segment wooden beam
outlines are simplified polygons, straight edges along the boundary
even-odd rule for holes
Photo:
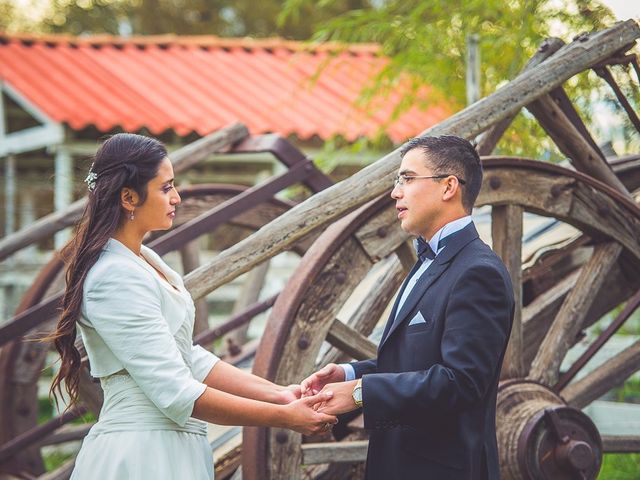
[[[589,310],[595,297],[593,293],[599,291],[609,271],[617,261],[623,247],[615,242],[611,242],[597,245],[590,260],[582,267],[575,286],[566,297],[533,362],[529,377],[546,385],[554,385],[558,379],[560,365],[570,347],[572,346],[578,333],[583,327],[585,317]]]
[[[3,140],[0,144],[0,157],[12,154],[18,154],[35,150],[64,142],[64,129],[61,124],[53,123],[45,125],[27,128],[19,131],[6,134]]]
[[[620,385],[629,377],[640,369],[640,339],[624,350],[613,357],[581,379],[575,382],[570,384],[560,392],[562,396],[568,404],[577,408],[582,408],[594,401],[616,386]]]
[[[518,205],[502,205],[492,207],[492,248],[501,258],[504,263],[511,278],[514,293],[515,309],[510,337],[505,356],[500,379],[513,378],[523,378],[526,373],[523,354],[522,299],[522,246],[523,224],[523,208]]]
[[[356,360],[365,360],[377,357],[377,346],[366,337],[357,331],[335,318],[327,335],[327,341],[332,345],[338,348],[349,355]]]
[[[534,115],[543,128],[562,152],[566,155],[577,170],[585,173],[613,187],[631,197],[627,189],[606,162],[601,152],[596,151],[572,123],[550,95],[544,95],[526,107]]]
[[[14,253],[22,248],[49,237],[61,229],[74,225],[80,218],[88,199],[84,197],[70,205],[67,209],[44,216],[32,225],[0,240],[0,261]],[[215,132],[184,147],[171,154],[175,173],[179,173],[190,167],[195,161],[199,161],[216,151],[224,150],[248,135],[248,131],[244,125],[235,124]]]
[[[342,442],[316,443],[309,443],[301,445],[302,453],[302,464],[307,465],[326,463],[345,462],[362,462],[366,460],[368,445],[368,440],[356,440],[358,441]]]
[[[640,453],[640,436],[624,435],[606,435],[602,436],[603,450],[606,453]]]
[[[345,180],[315,195],[295,207],[247,238],[221,253],[211,262],[188,275],[185,282],[193,297],[199,298],[228,282],[262,262],[291,246],[305,235],[384,193],[387,193],[400,164],[399,148]],[[545,62],[520,75],[506,86],[430,129],[424,131],[421,135],[452,134],[471,139],[492,125],[557,87],[577,73],[596,64],[631,44],[640,36],[640,26],[632,19],[590,36],[583,36],[559,51]]]

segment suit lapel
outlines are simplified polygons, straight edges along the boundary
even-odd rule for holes
[[[436,257],[432,263],[421,276],[408,296],[399,312],[395,316],[399,300],[410,278],[420,265],[420,262],[417,263],[405,280],[402,289],[397,297],[379,347],[379,350],[386,341],[406,318],[429,288],[442,274],[448,267],[451,261],[461,249],[474,239],[478,238],[478,234],[473,222],[468,225],[453,236],[448,244]]]

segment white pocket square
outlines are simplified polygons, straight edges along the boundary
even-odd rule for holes
[[[426,323],[426,321],[422,314],[419,312],[418,312],[409,323],[409,326],[413,325]]]

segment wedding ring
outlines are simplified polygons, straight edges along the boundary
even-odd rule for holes
[[[324,428],[326,430],[330,429],[331,428],[331,424],[329,423],[325,423]]]

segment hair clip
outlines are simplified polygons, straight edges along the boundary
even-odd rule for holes
[[[98,174],[93,171],[93,162],[87,176],[84,181],[87,185],[88,191],[93,192],[96,186],[96,181],[98,177]]]

